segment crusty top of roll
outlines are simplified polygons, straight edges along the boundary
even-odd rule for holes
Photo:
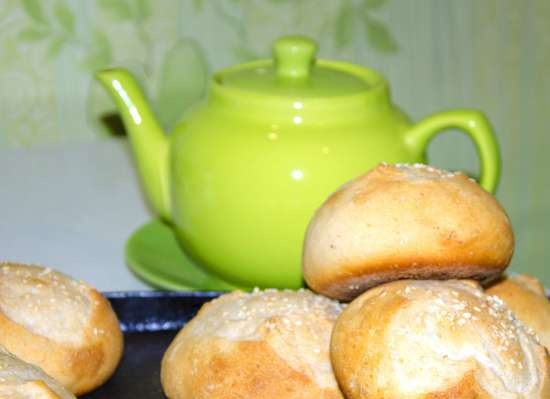
[[[7,399],[77,399],[59,383],[46,374],[39,368],[23,361],[17,358],[7,351],[4,347],[0,346],[0,398]]]
[[[111,376],[120,360],[123,349],[123,337],[117,317],[108,300],[94,288],[87,284],[55,271],[37,266],[9,263],[0,263],[0,343],[8,350],[22,360],[37,365],[47,373],[77,395],[86,393],[102,384]]]
[[[165,395],[171,399],[221,399],[244,398],[297,399],[344,399],[332,371],[329,355],[329,344],[332,327],[341,309],[341,305],[325,297],[318,296],[307,290],[294,291],[269,289],[264,291],[255,290],[250,293],[236,291],[222,296],[205,304],[198,313],[176,336],[163,356],[161,367],[161,382]]]
[[[505,303],[521,321],[534,330],[542,344],[548,349],[550,349],[550,302],[546,296],[545,289],[538,279],[534,277],[526,275],[514,275],[504,277],[486,289],[487,294],[494,295],[502,299]]]
[[[334,369],[343,390],[349,399],[364,398],[448,398],[455,397],[509,399],[527,398],[541,399],[550,397],[548,354],[531,330],[516,319],[510,310],[498,298],[485,295],[479,285],[472,281],[437,281],[403,280],[382,285],[368,291],[356,299],[343,311],[334,328],[331,351]]]
[[[256,290],[251,293],[236,291],[222,296],[210,302],[202,308],[198,316],[185,327],[187,339],[207,339],[214,337],[232,341],[254,341],[265,340],[277,354],[292,367],[305,373],[321,387],[336,386],[328,357],[329,339],[332,326],[341,310],[341,305],[327,298],[314,294],[308,290],[291,291],[287,290],[269,290],[262,291]]]
[[[89,321],[91,314],[92,304],[90,295],[91,287],[83,282],[75,280],[63,274],[53,270],[36,266],[0,263],[0,311],[13,321],[25,327],[30,331],[58,342],[80,343],[83,339],[82,333]]]
[[[349,300],[371,287],[389,281],[408,278],[429,279],[469,278],[484,280],[498,276],[509,263],[514,247],[514,237],[508,217],[496,199],[463,173],[449,172],[421,164],[409,165],[392,165],[382,164],[367,173],[353,180],[332,194],[317,211],[309,224],[304,243],[303,260],[303,271],[306,282],[315,291],[336,299]]]

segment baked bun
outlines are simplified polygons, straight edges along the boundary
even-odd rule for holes
[[[305,290],[295,291],[265,290],[251,293],[235,292],[224,295],[204,305],[196,317],[180,331],[164,355],[161,368],[161,380],[166,396],[171,399],[227,399],[231,398],[310,399],[343,399],[333,374],[329,358],[329,343],[332,326],[341,309],[338,303]]]
[[[498,296],[523,323],[532,328],[537,335],[540,341],[547,349],[550,348],[550,302],[546,296],[545,290],[537,278],[526,275],[517,275],[513,276],[505,277],[486,289],[486,294]]]
[[[451,173],[420,164],[410,165],[381,165],[350,182],[330,196],[316,213],[310,223],[306,234],[303,256],[303,274],[308,285],[315,291],[339,300],[350,300],[369,288],[382,283],[399,279],[453,279],[470,278],[478,280],[487,280],[498,277],[507,266],[513,253],[514,239],[509,220],[503,209],[494,198],[470,178],[460,172]]]
[[[334,327],[331,344],[331,356],[334,372],[347,399],[418,398],[550,399],[549,366],[550,359],[546,350],[537,340],[534,334],[518,320],[512,314],[498,298],[485,295],[480,285],[473,281],[402,280],[385,284],[369,290],[349,304],[339,317]]]
[[[123,345],[123,340],[118,321],[108,301],[97,291],[86,283],[71,278],[53,270],[35,266],[3,263],[0,267],[0,343],[16,356],[27,362],[37,365],[76,395],[80,395],[97,387],[106,381],[113,373],[121,357]]]
[[[24,362],[7,351],[4,347],[0,346],[0,398],[5,399],[76,399],[74,395],[67,390],[58,382],[46,374],[39,368],[35,366]]]

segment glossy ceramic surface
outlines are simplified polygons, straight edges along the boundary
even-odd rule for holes
[[[126,261],[130,269],[144,281],[158,288],[181,291],[225,291],[238,288],[208,274],[201,268],[195,265],[183,252],[171,228],[161,221],[155,220],[142,226],[132,234],[126,244],[125,253]]]
[[[381,162],[426,162],[426,146],[432,137],[446,128],[459,128],[469,135],[476,144],[480,158],[481,172],[480,182],[489,191],[496,189],[499,173],[499,150],[491,127],[481,113],[471,110],[456,110],[439,113],[415,124],[391,102],[387,83],[381,75],[370,69],[338,62],[313,59],[314,43],[304,38],[285,38],[275,43],[275,60],[261,60],[223,70],[213,76],[208,101],[191,112],[169,137],[164,135],[146,103],[141,91],[129,73],[120,69],[100,72],[99,78],[115,99],[129,133],[145,189],[158,213],[173,225],[180,243],[190,257],[210,272],[239,286],[282,287],[296,288],[302,285],[300,261],[303,238],[309,220],[328,195],[340,186]]]

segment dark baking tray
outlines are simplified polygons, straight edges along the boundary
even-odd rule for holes
[[[160,362],[165,351],[171,341],[184,324],[192,318],[204,303],[220,295],[218,292],[176,292],[154,291],[135,291],[133,292],[110,292],[104,294],[110,301],[120,321],[125,340],[125,350],[121,361],[116,371],[109,381],[101,387],[90,393],[80,397],[87,399],[104,399],[108,398],[119,399],[164,399],[160,382]]]

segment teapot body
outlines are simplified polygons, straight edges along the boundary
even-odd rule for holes
[[[316,43],[305,37],[283,37],[274,42],[272,59],[259,60],[226,68],[212,76],[207,102],[193,110],[169,136],[165,135],[137,82],[127,70],[118,68],[99,71],[98,78],[114,99],[127,129],[143,189],[157,214],[171,223],[185,252],[206,269],[236,286],[253,287],[297,288],[302,285],[301,262],[302,245],[309,220],[327,197],[348,181],[366,172],[380,162],[395,163],[425,162],[425,150],[432,137],[448,128],[463,130],[474,142],[480,159],[480,184],[491,192],[495,190],[499,179],[500,159],[496,138],[488,121],[480,111],[461,109],[436,113],[413,125],[407,116],[391,103],[387,81],[376,71],[357,65],[315,58]]]
[[[422,156],[406,146],[404,136],[411,126],[408,117],[388,103],[377,109],[350,110],[337,113],[337,119],[299,106],[300,102],[289,104],[292,109],[271,109],[269,118],[257,107],[229,107],[221,102],[211,101],[193,111],[172,135],[170,149],[171,210],[173,224],[178,238],[188,254],[211,272],[239,286],[254,287],[298,288],[302,285],[301,262],[302,244],[309,220],[325,199],[340,186],[381,162],[423,162]]]

